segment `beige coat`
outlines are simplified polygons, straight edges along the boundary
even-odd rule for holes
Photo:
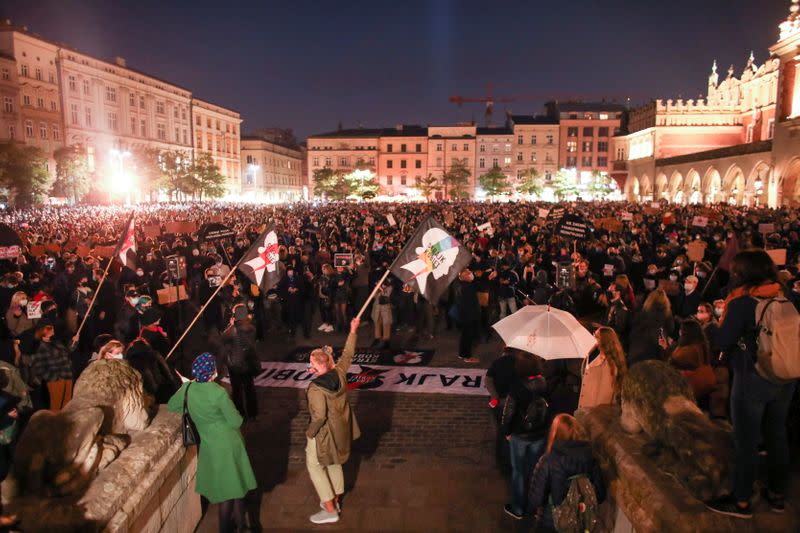
[[[307,391],[307,398],[311,419],[306,433],[307,437],[315,439],[318,459],[321,465],[344,464],[350,455],[352,441],[360,437],[360,429],[350,405],[347,395],[347,370],[351,363],[355,349],[357,333],[350,333],[341,357],[333,370],[339,377],[339,388],[335,391],[331,391],[312,382]]]
[[[586,366],[583,376],[581,391],[579,401],[579,408],[590,408],[599,405],[609,404],[613,403],[614,387],[614,378],[611,366],[605,357],[602,353]]]

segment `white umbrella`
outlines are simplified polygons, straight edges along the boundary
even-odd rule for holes
[[[548,360],[555,359],[586,358],[596,343],[594,336],[570,313],[544,305],[533,305],[523,307],[515,313],[492,325],[507,346],[529,352]]]

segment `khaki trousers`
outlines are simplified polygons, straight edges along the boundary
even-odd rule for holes
[[[318,460],[316,442],[314,438],[307,438],[306,457],[306,464],[312,482],[321,502],[326,502],[334,499],[335,495],[342,495],[344,492],[344,478],[342,466],[337,464],[326,466],[321,465]]]
[[[66,404],[72,398],[73,382],[72,380],[61,379],[47,382],[47,386],[50,398],[50,411],[59,412]]]

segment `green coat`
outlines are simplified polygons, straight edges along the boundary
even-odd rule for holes
[[[190,382],[184,383],[168,402],[169,411],[182,412],[184,396],[190,383],[191,387],[189,392],[187,408],[198,430],[200,438],[196,483],[196,492],[205,497],[212,503],[241,498],[249,491],[256,488],[256,481],[240,430],[243,420],[224,388],[213,382],[204,383]]]
[[[352,441],[360,437],[360,429],[347,397],[347,370],[351,363],[355,350],[357,333],[350,333],[348,337],[341,357],[332,372],[338,375],[339,385],[337,390],[332,391],[320,386],[312,381],[307,390],[307,398],[310,415],[310,422],[306,432],[306,437],[315,439],[318,459],[321,465],[344,464],[349,458]]]

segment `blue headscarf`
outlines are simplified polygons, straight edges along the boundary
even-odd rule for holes
[[[192,364],[191,371],[192,375],[196,380],[198,382],[208,382],[216,371],[216,361],[214,356],[207,352],[205,352],[195,358]]]

